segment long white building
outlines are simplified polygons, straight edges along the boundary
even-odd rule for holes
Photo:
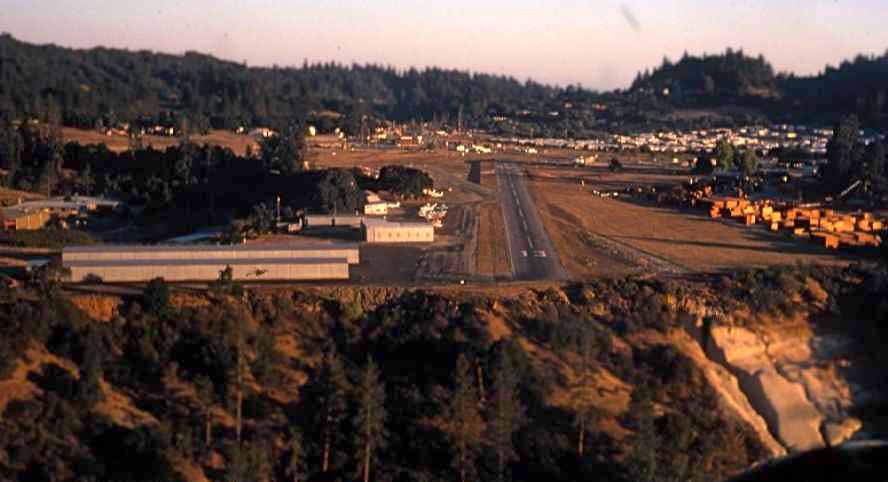
[[[195,246],[85,246],[64,248],[62,255],[62,264],[70,270],[71,281],[80,282],[95,276],[107,282],[143,282],[158,277],[171,281],[211,281],[219,278],[219,272],[231,266],[234,279],[246,281],[269,280],[340,280],[349,278],[349,264],[357,264],[359,260],[358,247],[352,244],[320,244],[314,245],[270,244],[266,245]]]

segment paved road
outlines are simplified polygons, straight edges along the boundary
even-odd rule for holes
[[[526,178],[520,166],[512,163],[498,161],[496,165],[497,187],[497,196],[503,213],[513,276],[517,280],[562,280],[567,278],[567,274],[560,262],[559,258],[540,218],[533,199],[526,186]]]

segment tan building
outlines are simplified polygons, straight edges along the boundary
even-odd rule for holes
[[[51,216],[50,211],[43,209],[30,209],[15,207],[0,209],[0,217],[3,221],[3,229],[8,231],[17,230],[35,230],[44,228],[49,221]]]
[[[430,224],[422,222],[392,222],[380,219],[365,218],[362,224],[362,231],[366,242],[371,243],[430,243],[434,241],[434,227]]]

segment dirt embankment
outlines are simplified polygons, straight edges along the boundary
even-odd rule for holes
[[[864,383],[853,383],[865,363],[849,334],[826,327],[825,321],[812,318],[804,309],[796,317],[780,317],[746,312],[726,313],[693,301],[685,301],[683,329],[670,332],[669,341],[697,363],[719,396],[723,406],[755,430],[763,444],[775,455],[842,443],[866,432],[866,422],[853,416],[863,404],[874,399],[874,391]],[[816,295],[814,305],[822,309],[826,294],[818,284],[809,278],[807,289]]]
[[[853,355],[850,351],[851,341],[839,333],[815,334],[807,320],[795,320],[789,323],[751,328],[736,326],[717,326],[710,331],[707,352],[713,360],[718,360],[735,375],[752,403],[767,422],[771,433],[790,451],[803,450],[821,446],[838,444],[852,437],[862,426],[862,422],[851,415],[857,396],[848,380],[847,359]]]

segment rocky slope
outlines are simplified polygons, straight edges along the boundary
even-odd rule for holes
[[[860,279],[838,272],[794,269],[695,281],[630,278],[539,289],[525,287],[421,290],[344,287],[294,289],[266,288],[235,295],[175,289],[166,304],[154,296],[115,297],[60,293],[0,292],[0,479],[61,480],[91,477],[97,480],[212,480],[231,477],[259,481],[291,479],[295,436],[300,436],[304,454],[297,469],[322,480],[349,480],[358,467],[352,414],[361,399],[354,385],[369,355],[379,363],[389,412],[387,446],[379,455],[378,480],[454,480],[447,407],[454,392],[454,360],[467,356],[481,414],[474,469],[483,478],[496,476],[495,450],[486,430],[495,414],[490,403],[504,359],[510,358],[524,414],[512,441],[515,457],[509,465],[515,480],[721,480],[756,462],[791,452],[881,433],[864,408],[885,399],[879,381],[879,358],[863,346],[839,301],[862,289]],[[342,415],[334,428],[319,426],[316,417],[332,379],[326,363],[331,352],[341,359]],[[330,469],[321,475],[320,462],[327,432],[336,440]],[[237,402],[243,389],[243,437],[238,443]]]

